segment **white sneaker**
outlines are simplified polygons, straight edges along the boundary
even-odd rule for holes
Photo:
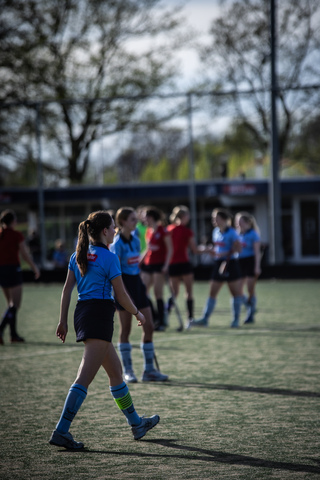
[[[193,318],[189,318],[185,325],[185,329],[187,330],[191,329],[194,324],[194,320]]]
[[[133,371],[129,371],[124,374],[124,379],[126,383],[137,383],[138,381]]]
[[[68,432],[64,434],[59,433],[57,430],[54,430],[50,439],[49,442],[52,445],[64,447],[64,448],[72,450],[76,450],[84,448],[84,444],[81,442],[76,442],[73,438],[70,432]]]
[[[168,379],[168,375],[163,374],[157,370],[153,369],[155,370],[148,371],[144,371],[141,380],[144,382],[150,382],[154,381],[157,382],[167,381]]]
[[[160,419],[161,418],[157,415],[151,416],[153,417],[147,418],[141,417],[141,424],[138,426],[132,426],[132,433],[134,437],[135,441],[141,438],[151,429],[155,426],[156,426]]]

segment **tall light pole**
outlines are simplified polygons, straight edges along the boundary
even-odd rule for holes
[[[282,239],[281,210],[281,197],[279,177],[279,151],[278,134],[277,111],[277,102],[278,92],[276,68],[276,0],[270,0],[270,28],[271,50],[271,130],[271,171],[269,189],[270,228],[270,264],[277,264],[282,262]]]
[[[190,205],[191,221],[192,229],[194,233],[196,241],[198,241],[197,217],[196,204],[196,198],[195,175],[195,167],[194,154],[193,139],[192,116],[192,95],[190,92],[187,96],[187,107],[188,123],[189,145],[189,170],[190,174],[189,176],[190,180],[189,187],[189,197]]]
[[[43,181],[42,160],[41,135],[41,120],[40,105],[38,102],[35,106],[36,112],[36,131],[37,153],[37,160],[38,182],[38,209],[39,219],[40,233],[41,255],[41,267],[44,268],[46,259],[46,245],[45,224],[44,201]]]

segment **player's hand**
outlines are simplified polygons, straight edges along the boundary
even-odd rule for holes
[[[68,326],[59,322],[59,323],[57,327],[56,334],[59,339],[64,343],[67,335],[68,330]]]
[[[136,318],[138,322],[138,326],[141,326],[145,324],[146,322],[146,320],[143,314],[139,311],[138,315],[136,315]]]
[[[37,268],[39,267],[35,267],[34,272],[35,280],[39,279],[39,278],[41,274],[39,269]]]

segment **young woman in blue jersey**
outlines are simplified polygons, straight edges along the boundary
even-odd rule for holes
[[[187,328],[194,326],[208,326],[209,318],[215,307],[217,296],[224,282],[227,282],[232,297],[232,317],[231,328],[238,328],[242,301],[241,286],[241,273],[239,264],[237,258],[237,253],[240,249],[240,244],[239,237],[235,229],[231,227],[232,217],[225,209],[215,209],[212,213],[212,222],[215,227],[212,234],[213,248],[213,254],[215,259],[210,286],[210,292],[204,310],[200,319],[189,322]]]
[[[141,344],[141,348],[144,358],[144,370],[142,376],[142,381],[166,381],[169,377],[161,373],[154,367],[153,323],[152,314],[148,298],[146,294],[146,288],[141,279],[139,266],[140,260],[140,241],[137,235],[131,233],[135,231],[138,219],[136,213],[132,207],[122,207],[116,213],[116,224],[119,228],[119,232],[115,237],[112,245],[110,245],[110,250],[119,257],[122,273],[122,277],[125,287],[135,304],[143,314],[145,318],[145,322],[142,327],[143,331]],[[120,320],[120,330],[118,346],[124,370],[124,378],[127,382],[136,383],[137,379],[134,372],[132,364],[131,351],[132,347],[129,340],[132,322],[132,314],[121,306],[117,300],[116,294],[116,303]]]
[[[90,214],[87,219],[79,225],[78,240],[76,252],[71,256],[67,276],[61,298],[60,317],[56,333],[61,340],[65,342],[68,329],[68,312],[73,288],[77,283],[78,299],[74,314],[74,325],[78,342],[84,342],[85,348],[83,356],[76,379],[68,393],[62,413],[49,442],[51,444],[74,450],[84,448],[83,443],[75,441],[69,431],[71,423],[86,397],[89,386],[102,365],[108,376],[110,391],[117,405],[126,417],[135,440],[142,438],[146,433],[158,423],[160,419],[158,415],[148,418],[139,417],[133,405],[128,388],[122,377],[121,363],[112,343],[113,327],[113,320],[115,309],[114,300],[111,293],[113,287],[118,300],[125,309],[137,318],[138,326],[145,324],[145,318],[127,294],[123,284],[118,256],[109,251],[108,245],[112,243],[115,233],[114,222],[111,216],[105,211],[98,211]]]
[[[254,323],[254,316],[256,309],[256,297],[255,288],[257,280],[261,273],[261,269],[260,265],[261,261],[261,255],[260,251],[261,247],[260,234],[255,218],[247,212],[238,212],[235,217],[235,225],[239,235],[242,248],[239,254],[239,262],[241,270],[241,287],[243,300],[247,308],[247,314],[244,323],[247,324]],[[247,298],[244,294],[245,284],[247,286],[248,296]]]

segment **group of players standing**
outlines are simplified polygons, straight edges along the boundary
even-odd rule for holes
[[[228,284],[233,300],[233,315],[231,327],[239,327],[239,307],[245,303],[247,310],[245,324],[253,323],[256,306],[255,284],[261,272],[260,261],[261,244],[259,230],[254,217],[246,212],[238,212],[234,218],[234,225],[232,225],[232,215],[226,210],[221,208],[213,210],[212,215],[213,232],[210,244],[206,246],[196,244],[193,232],[189,227],[190,217],[189,209],[185,206],[181,205],[174,208],[169,218],[170,223],[166,227],[163,213],[154,207],[139,208],[139,216],[132,208],[124,207],[116,213],[116,223],[119,228],[119,232],[110,248],[121,260],[122,252],[118,245],[123,245],[123,219],[125,214],[132,230],[127,230],[127,236],[137,237],[144,242],[145,247],[141,249],[143,253],[140,255],[138,240],[135,241],[135,253],[130,246],[130,261],[126,263],[126,258],[122,265],[123,271],[132,275],[133,263],[132,258],[136,259],[136,274],[140,272],[140,276],[149,296],[151,287],[153,286],[158,311],[156,315],[155,330],[164,330],[166,325],[165,319],[179,293],[180,283],[184,284],[186,292],[186,306],[188,314],[187,329],[196,326],[207,326],[211,314],[214,309],[217,295],[224,282]],[[194,320],[193,277],[193,268],[189,255],[190,250],[194,254],[210,253],[214,259],[209,297],[200,319]],[[163,298],[163,291],[167,277],[172,295],[165,305]],[[247,295],[243,292],[247,286]]]
[[[155,207],[141,207],[136,211],[130,207],[122,207],[115,213],[115,221],[118,231],[113,242],[108,248],[119,257],[124,285],[137,306],[143,313],[147,321],[143,327],[141,348],[145,358],[145,368],[142,380],[166,381],[167,376],[154,369],[152,362],[154,356],[152,338],[153,329],[163,331],[166,327],[166,316],[170,311],[179,293],[180,283],[184,283],[186,294],[186,306],[188,314],[186,330],[196,326],[203,327],[208,326],[209,318],[215,307],[217,294],[226,281],[232,296],[232,328],[239,327],[240,311],[244,303],[247,309],[245,324],[253,323],[256,306],[255,284],[260,274],[260,237],[255,218],[247,212],[236,213],[234,228],[231,215],[225,209],[215,209],[212,213],[213,232],[211,246],[197,245],[192,231],[189,227],[190,216],[189,209],[185,206],[181,205],[174,208],[169,218],[170,223],[166,227],[163,213]],[[190,260],[189,251],[194,254],[211,253],[215,260],[211,279],[209,296],[200,319],[194,319],[193,276],[193,266]],[[128,383],[137,381],[132,365],[130,336],[132,316],[117,303],[120,321],[120,333],[118,346],[124,369],[124,377]],[[166,304],[164,301],[164,286],[168,278],[171,294]],[[157,309],[157,314],[150,299],[150,290],[153,286]],[[149,353],[150,372],[147,368],[147,350]],[[145,246],[141,250],[140,238]],[[244,294],[245,285],[249,293]]]

